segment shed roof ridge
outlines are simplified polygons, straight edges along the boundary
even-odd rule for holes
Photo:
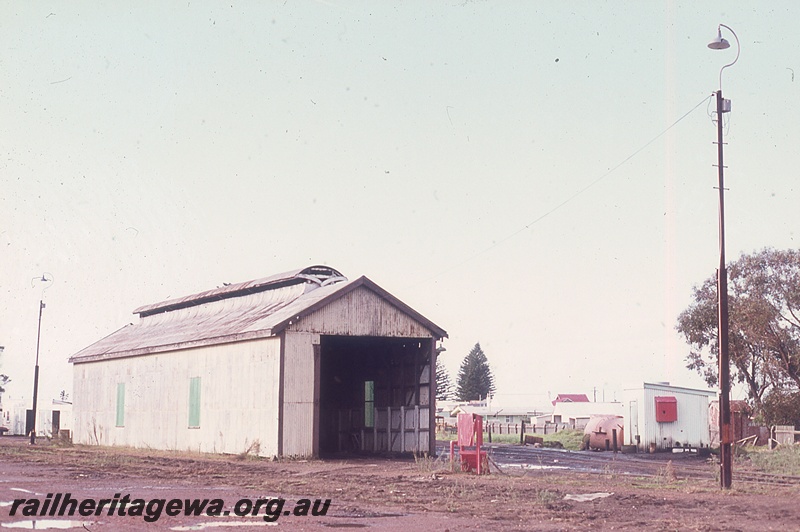
[[[323,265],[314,265],[261,278],[237,283],[223,284],[223,286],[177,298],[173,298],[159,302],[138,307],[132,312],[142,317],[203,304],[213,301],[237,297],[257,292],[261,292],[278,288],[288,285],[315,282],[320,285],[330,281],[336,282],[347,280],[342,274],[333,268]]]

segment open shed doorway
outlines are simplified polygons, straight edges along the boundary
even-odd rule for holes
[[[320,452],[322,456],[343,452],[427,452],[433,434],[431,419],[432,395],[431,370],[432,338],[405,338],[326,336],[320,338]]]

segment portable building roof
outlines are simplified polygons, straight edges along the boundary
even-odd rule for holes
[[[313,266],[256,280],[233,284],[187,296],[137,308],[134,312],[140,316],[139,323],[129,324],[73,355],[68,361],[79,363],[147,354],[275,336],[288,326],[336,299],[360,287],[365,287],[421,324],[439,338],[447,337],[447,333],[439,327],[365,277],[350,281],[334,269],[324,266]]]
[[[625,392],[640,390],[644,389],[653,390],[666,393],[683,393],[691,395],[713,396],[717,394],[717,392],[712,390],[698,389],[671,385],[667,383],[650,383],[644,382],[642,388],[634,389],[624,389]]]

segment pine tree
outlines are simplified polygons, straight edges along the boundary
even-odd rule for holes
[[[436,397],[437,401],[445,401],[450,399],[453,392],[451,383],[449,373],[437,356],[436,365]]]
[[[465,358],[461,365],[459,373],[457,388],[457,396],[459,400],[464,401],[478,400],[493,394],[495,390],[494,379],[485,354],[482,350],[479,343],[476,343],[470,352]]]

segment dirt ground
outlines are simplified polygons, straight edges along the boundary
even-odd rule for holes
[[[654,476],[631,474],[614,463],[595,474],[564,470],[519,466],[481,476],[450,472],[444,460],[361,457],[319,461],[274,461],[238,456],[219,456],[142,450],[53,445],[43,440],[32,447],[22,438],[0,437],[0,526],[31,529],[62,528],[68,525],[84,530],[137,530],[146,529],[197,530],[247,526],[289,530],[368,529],[384,531],[447,530],[677,530],[724,531],[800,530],[800,486],[779,486],[738,482],[734,471],[734,489],[720,491],[710,463],[707,478],[682,478],[681,469],[665,462]],[[47,493],[70,493],[74,499],[101,499],[128,494],[133,499],[222,499],[230,516],[165,516],[146,524],[141,517],[126,515],[50,518],[9,515],[14,499],[46,498]],[[267,522],[261,517],[236,517],[232,509],[239,499],[286,498],[286,509],[301,499],[332,499],[326,516],[281,515],[275,522]],[[573,500],[575,495],[611,494],[594,500]]]

